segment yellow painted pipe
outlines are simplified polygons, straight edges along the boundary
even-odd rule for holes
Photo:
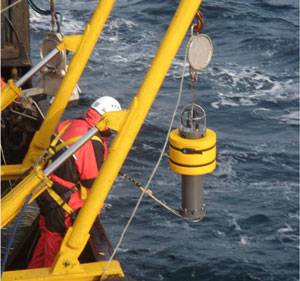
[[[81,264],[82,272],[77,272],[71,271],[66,274],[65,273],[53,275],[50,268],[40,268],[21,270],[7,271],[3,273],[2,281],[22,280],[23,281],[68,281],[72,280],[83,281],[90,281],[99,280],[99,279],[105,270],[107,276],[121,277],[120,278],[125,276],[120,265],[117,260],[113,260],[107,270],[107,261],[101,261]]]
[[[1,91],[1,112],[8,106],[18,97],[21,95],[21,89],[19,88],[15,85],[13,80],[9,80],[7,84]]]
[[[97,178],[92,187],[91,191],[85,204],[81,210],[76,220],[71,234],[67,240],[63,242],[65,247],[60,249],[54,267],[60,267],[64,260],[69,258],[78,259],[78,249],[83,249],[93,223],[100,210],[123,163],[134,141],[155,98],[180,45],[190,25],[202,0],[181,0],[181,1],[158,51],[144,80],[129,108],[128,115],[123,126],[112,142],[108,158],[104,163]]]
[[[50,184],[50,180],[44,177],[41,167],[38,167],[34,170],[25,178],[11,191],[1,199],[1,228],[7,225],[18,213],[22,207],[28,195],[38,186],[42,184],[46,185]]]
[[[39,131],[35,135],[32,141],[29,149],[24,159],[23,164],[25,166],[32,163],[50,144],[50,139],[68,103],[70,97],[84,69],[91,54],[109,15],[116,0],[101,0],[98,4],[92,17],[89,23],[86,27],[80,45],[75,54],[68,68],[68,70],[56,95],[54,101],[49,110],[44,121],[41,126]]]
[[[16,164],[12,165],[7,165],[1,166],[0,172],[1,176],[1,181],[16,179],[18,177],[22,174],[25,173],[28,168],[23,166],[24,165],[19,164]]]

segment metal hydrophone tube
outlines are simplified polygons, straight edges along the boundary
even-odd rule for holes
[[[181,215],[190,220],[195,221],[193,222],[200,221],[204,217],[206,212],[204,200],[203,185],[204,179],[202,175],[189,176],[187,175],[182,175],[182,184],[181,188],[182,198],[182,207],[180,211]]]
[[[182,205],[181,214],[188,219],[195,222],[202,220],[206,213],[204,201],[203,184],[203,175],[186,175],[182,174],[182,184],[181,188],[182,198]],[[205,112],[203,108],[193,103],[191,106],[187,106],[183,111],[181,115],[181,124],[179,129],[179,133],[181,137],[192,140],[197,139],[203,137],[206,129],[206,116]],[[186,149],[185,153],[196,153],[192,150],[188,151]]]

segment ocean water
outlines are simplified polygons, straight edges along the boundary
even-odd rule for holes
[[[204,0],[201,9],[205,18],[205,27],[203,31],[211,37],[214,45],[214,55],[209,67],[201,73],[195,90],[197,103],[206,109],[208,126],[217,132],[218,167],[215,172],[205,177],[205,200],[208,213],[202,222],[193,224],[176,218],[147,198],[144,199],[120,248],[118,256],[126,273],[138,280],[197,281],[219,280],[224,281],[268,281],[299,280],[299,2],[295,0],[284,1],[272,0],[226,1]],[[113,95],[126,108],[139,87],[179,2],[172,0],[160,1],[118,0],[79,83],[82,91],[82,98],[78,106],[67,111],[65,118],[78,116],[99,95]],[[168,128],[179,90],[180,77],[184,63],[184,49],[190,34],[187,34],[160,91],[122,170],[145,184],[159,156]],[[135,205],[140,192],[130,183],[119,177],[108,199],[102,217],[111,241],[115,245]],[[57,2],[57,10],[64,14],[62,30],[64,34],[81,33],[98,1],[66,0]],[[166,153],[150,187],[157,196],[175,208],[180,208],[180,177],[170,171]],[[32,57],[34,62],[39,61],[38,50],[44,32],[49,31],[49,18],[31,12],[32,44]],[[192,101],[189,77],[187,73],[181,103],[174,126],[178,127],[178,116],[183,107]],[[30,218],[35,211],[33,207],[26,211]]]

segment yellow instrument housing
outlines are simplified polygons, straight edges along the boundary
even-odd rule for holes
[[[210,173],[214,171],[216,167],[216,133],[212,130],[207,128],[203,137],[198,139],[190,139],[180,136],[179,129],[174,130],[170,132],[169,139],[169,162],[171,170],[178,174],[187,175],[202,175]]]

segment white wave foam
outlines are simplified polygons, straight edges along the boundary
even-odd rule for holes
[[[269,180],[271,181],[261,181],[250,183],[249,182],[249,187],[254,190],[257,189],[257,190],[270,191],[277,190],[281,190],[285,192],[285,194],[291,194],[292,198],[293,196],[294,198],[295,194],[298,194],[299,187],[298,186],[298,182],[292,183],[294,182],[288,182],[275,180],[273,181]]]
[[[288,224],[286,224],[285,227],[279,229],[276,231],[280,234],[288,233],[293,231],[293,228]]]
[[[217,230],[217,235],[221,237],[226,237],[226,234],[224,232]]]
[[[51,24],[51,20],[49,16],[40,15],[40,14],[32,10],[30,10],[30,25],[32,30],[37,31],[50,31]],[[63,18],[63,20],[61,28],[63,33],[66,34],[77,34],[82,32],[84,28],[85,24],[85,22],[77,20],[73,18],[67,14],[64,13]]]
[[[242,231],[241,227],[238,223],[237,221],[237,217],[234,214],[228,213],[229,217],[230,215],[229,222],[229,226],[233,226],[235,228],[233,229],[239,232]]]
[[[229,106],[233,107],[240,106],[254,106],[263,101],[273,102],[276,103],[282,101],[291,101],[298,100],[298,82],[292,79],[288,79],[280,77],[275,77],[256,67],[243,67],[235,65],[231,65],[227,68],[221,67],[208,68],[209,76],[213,81],[214,85],[218,95],[218,100],[211,103],[212,107],[219,109],[222,106]]]
[[[111,60],[114,62],[119,63],[126,63],[128,62],[128,58],[123,57],[120,55],[113,55],[115,56],[111,56]]]
[[[250,99],[242,97],[238,97],[239,99],[238,101],[234,101],[229,97],[225,97],[227,96],[222,93],[218,93],[219,97],[219,100],[215,102],[212,102],[211,105],[214,108],[218,109],[223,106],[229,106],[233,107],[244,106],[252,106],[256,104]]]
[[[241,235],[240,238],[239,244],[242,246],[248,246],[250,244],[248,236],[244,235]]]
[[[124,248],[119,247],[117,252],[121,253],[125,253],[129,251],[130,251],[130,249]]]
[[[137,27],[137,23],[128,19],[122,18],[117,18],[110,20],[107,24],[107,28],[110,30],[118,29],[122,27],[127,27],[125,28],[131,31],[133,28]]]
[[[298,109],[297,111],[293,111],[288,113],[288,114],[281,115],[279,119],[280,119],[281,122],[289,125],[299,125],[300,121],[300,115]]]
[[[297,213],[288,213],[289,218],[294,219],[300,220],[298,219],[300,219],[300,215],[298,211]]]
[[[234,169],[233,168],[234,164],[238,162],[231,156],[232,153],[233,152],[225,149],[221,151],[220,151],[218,155],[218,165],[216,170],[214,173],[214,175],[218,177],[225,176],[232,177],[236,177],[236,173]]]

